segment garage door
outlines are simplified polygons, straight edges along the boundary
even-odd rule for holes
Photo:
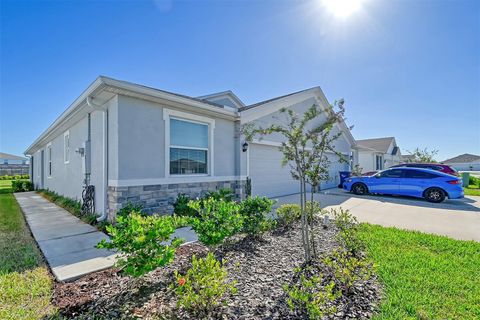
[[[252,183],[252,195],[257,195],[262,196],[273,197],[299,193],[299,182],[295,180],[291,177],[289,166],[281,167],[282,153],[278,151],[278,147],[255,144],[252,144],[249,148],[249,173]]]
[[[339,172],[342,171],[350,171],[348,163],[340,162],[338,156],[337,156],[333,154],[328,154],[330,155],[327,155],[330,161],[329,177],[330,177],[329,181],[321,182],[321,187],[322,191],[324,189],[335,188],[339,185],[340,181],[340,177]]]

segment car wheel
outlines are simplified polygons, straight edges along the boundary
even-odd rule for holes
[[[425,191],[425,199],[430,202],[437,203],[443,202],[445,199],[445,193],[442,189],[438,188],[431,188]]]
[[[362,183],[357,183],[353,185],[351,189],[354,194],[359,195],[363,195],[367,194],[368,191],[366,186]]]

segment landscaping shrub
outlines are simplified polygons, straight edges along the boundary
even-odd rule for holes
[[[240,205],[234,202],[223,200],[217,200],[214,198],[208,198],[189,202],[189,206],[199,213],[199,217],[190,218],[190,223],[197,234],[200,241],[207,245],[213,245],[221,243],[226,238],[242,230],[243,219],[240,213]]]
[[[367,280],[371,275],[372,266],[368,261],[362,258],[357,258],[350,255],[345,249],[335,249],[333,252],[323,259],[323,263],[329,268],[334,277],[337,288],[341,293],[346,295],[350,294],[355,283],[360,280]]]
[[[0,180],[26,180],[30,179],[30,175],[29,174],[25,174],[23,175],[16,175],[10,176],[12,175],[6,175],[0,176]]]
[[[287,226],[291,224],[295,221],[300,219],[301,217],[301,209],[300,205],[296,204],[284,204],[279,207],[276,212],[278,219],[279,224],[284,225],[282,226]]]
[[[12,191],[15,192],[21,192],[32,191],[33,189],[33,185],[30,181],[26,180],[12,180]]]
[[[221,302],[225,302],[225,295],[230,294],[234,294],[238,291],[235,286],[236,282],[227,282],[228,273],[224,266],[224,261],[221,262],[215,259],[213,253],[209,253],[204,259],[197,259],[195,255],[192,258],[192,266],[185,275],[181,275],[178,271],[175,271],[176,284],[172,286],[178,298],[178,305],[190,311],[200,318],[207,317],[215,308],[219,306]]]
[[[207,199],[212,198],[215,200],[222,200],[227,201],[229,202],[234,200],[235,195],[232,189],[226,188],[220,188],[219,190],[215,191],[210,191],[206,193],[204,197],[201,198],[203,199]]]
[[[190,198],[187,194],[179,194],[174,204],[173,203],[174,210],[174,214],[180,216],[194,217],[198,217],[199,216],[196,210],[195,210],[189,206]]]
[[[469,178],[469,185],[471,185],[478,186],[480,189],[480,178],[470,175]]]
[[[274,201],[269,199],[266,197],[257,197],[250,197],[241,202],[240,207],[240,212],[243,218],[243,231],[251,235],[256,235],[271,228],[271,227],[274,222],[275,221],[266,217],[271,212]]]
[[[337,240],[343,245],[346,251],[350,254],[354,256],[358,256],[365,248],[365,246],[358,236],[358,223],[356,217],[351,214],[348,210],[344,210],[341,208],[337,210],[333,209],[330,211],[334,219],[334,223],[339,230],[339,232],[337,236]]]
[[[115,249],[123,254],[117,261],[117,266],[121,267],[125,273],[135,277],[138,277],[159,267],[167,265],[173,261],[176,250],[184,240],[177,238],[170,241],[171,236],[179,225],[184,224],[183,218],[168,216],[151,216],[145,217],[136,212],[131,212],[130,214],[118,217],[116,226],[110,225],[106,227],[107,231],[110,236],[110,241],[102,240],[97,246],[98,248]]]
[[[141,215],[144,215],[143,210],[143,206],[139,204],[134,204],[129,202],[119,210],[116,215],[117,217],[122,216],[126,216],[132,213],[133,212],[135,212]]]
[[[295,315],[304,319],[306,314],[308,319],[321,319],[325,316],[331,315],[336,312],[336,308],[331,303],[341,295],[340,293],[335,291],[335,281],[326,281],[318,269],[311,266],[304,268],[297,268],[295,271],[296,282],[290,285],[284,285],[283,288],[288,297],[287,299],[287,303],[291,311],[295,312]]]

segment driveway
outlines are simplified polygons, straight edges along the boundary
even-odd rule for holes
[[[356,196],[339,189],[330,189],[314,195],[315,200],[320,202],[323,208],[339,208],[348,209],[360,221],[390,227],[394,227],[442,235],[461,240],[474,240],[480,242],[480,197],[470,196],[457,200],[447,200],[440,204],[434,204],[421,199],[387,196]],[[299,203],[299,194],[277,198],[278,202],[276,206],[286,203]]]

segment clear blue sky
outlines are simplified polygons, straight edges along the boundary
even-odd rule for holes
[[[362,9],[346,19],[337,19],[322,6],[321,0],[304,1],[125,1],[43,1],[0,0],[1,27],[0,150],[20,155],[99,74],[193,96],[230,89],[248,104],[320,84],[330,101],[344,96],[347,104],[348,123],[355,126],[353,133],[357,139],[387,136],[395,136],[404,153],[418,146],[439,149],[438,161],[464,152],[480,154],[480,1],[427,1],[391,1],[365,0]]]

